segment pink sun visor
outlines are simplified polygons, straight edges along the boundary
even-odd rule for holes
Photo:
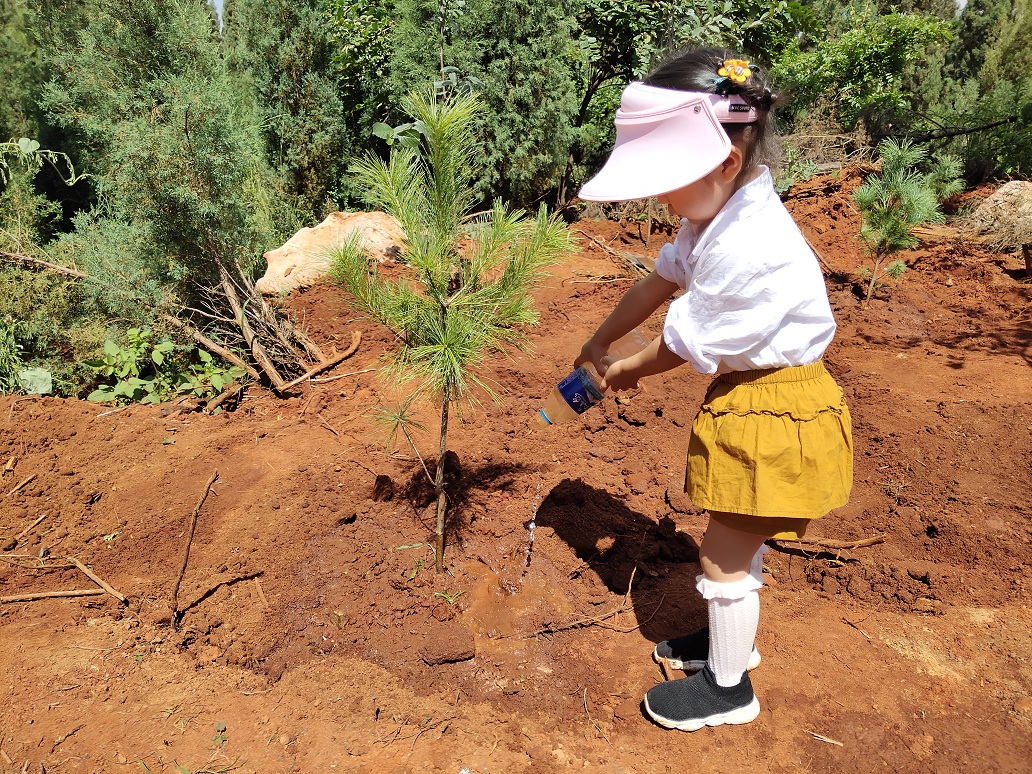
[[[639,82],[633,82],[625,88],[615,117],[616,139],[614,148],[602,169],[581,188],[579,198],[593,201],[621,201],[656,196],[676,190],[700,179],[718,167],[728,156],[732,144],[720,123],[751,123],[757,120],[757,111],[737,95],[724,96],[701,92],[687,92],[650,86]]]

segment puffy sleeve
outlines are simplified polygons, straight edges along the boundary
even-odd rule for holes
[[[690,282],[692,268],[691,264],[693,260],[692,251],[695,245],[698,234],[696,228],[686,219],[682,219],[680,228],[674,242],[666,244],[662,247],[656,261],[654,269],[662,278],[675,283],[684,290]]]
[[[755,261],[747,254],[735,250],[709,252],[696,263],[690,284],[685,293],[670,304],[662,335],[667,347],[702,373],[711,374],[729,371],[803,364],[819,357],[835,328],[823,292],[823,278],[804,262],[768,255],[766,261]]]

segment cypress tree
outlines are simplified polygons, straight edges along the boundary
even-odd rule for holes
[[[74,46],[49,40],[53,78],[44,92],[43,105],[51,120],[68,133],[97,193],[97,206],[75,217],[75,233],[66,236],[59,249],[74,250],[88,286],[112,314],[138,321],[175,308],[199,288],[220,285],[222,265],[237,272],[243,285],[263,252],[283,239],[295,227],[284,211],[275,178],[265,164],[261,122],[248,83],[227,70],[206,4],[192,0],[137,0],[127,4],[91,0],[83,4]]]
[[[480,81],[476,91],[487,107],[478,131],[485,160],[475,188],[482,197],[500,196],[518,204],[527,204],[556,194],[575,136],[574,124],[578,106],[574,73],[578,54],[573,40],[574,0],[468,0],[397,0],[398,23],[391,65],[392,88],[398,96],[433,80],[441,80],[441,66],[456,68],[459,79],[473,77]]]
[[[227,8],[224,29],[227,58],[232,68],[249,76],[254,85],[263,119],[270,160],[280,171],[289,191],[298,197],[303,218],[320,218],[335,207],[331,197],[340,184],[349,144],[342,99],[339,94],[329,30],[329,15],[322,0],[235,0]]]

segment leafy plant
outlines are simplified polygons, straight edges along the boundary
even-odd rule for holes
[[[883,168],[880,174],[871,176],[852,193],[862,215],[861,235],[873,256],[873,267],[858,268],[858,275],[868,283],[864,303],[868,305],[879,280],[887,276],[897,280],[906,270],[906,264],[901,260],[886,261],[894,252],[915,246],[918,240],[913,232],[915,227],[926,222],[942,222],[945,218],[938,206],[942,201],[962,189],[960,162],[950,157],[936,157],[930,172],[920,172],[919,165],[928,160],[928,150],[907,140],[900,142],[888,138],[877,146]]]
[[[228,738],[226,724],[222,722],[218,722],[215,727],[215,734],[211,737],[211,741],[218,747],[222,747]]]
[[[785,165],[783,170],[776,176],[775,187],[779,194],[787,191],[798,182],[807,180],[819,171],[818,165],[812,161],[800,162],[799,157],[799,149],[790,143],[786,143],[785,152]]]
[[[488,382],[476,373],[488,357],[525,342],[524,327],[538,320],[529,291],[547,266],[572,247],[563,222],[549,216],[543,206],[535,219],[496,200],[489,213],[470,216],[476,198],[472,183],[476,173],[473,122],[482,104],[476,96],[457,94],[443,99],[429,93],[408,95],[403,104],[408,115],[424,127],[418,148],[394,144],[387,162],[369,154],[352,166],[353,177],[366,189],[368,201],[380,205],[399,220],[408,241],[400,257],[412,270],[410,281],[381,281],[357,237],[344,242],[332,252],[335,279],[355,298],[358,308],[396,333],[395,347],[387,353],[382,375],[399,387],[415,382],[408,401],[386,420],[402,430],[411,443],[409,407],[414,399],[428,399],[440,406],[439,449],[433,483],[437,495],[436,570],[444,571],[445,518],[447,507],[444,472],[450,409],[464,401],[476,403],[475,389],[498,399]]]
[[[150,328],[132,328],[127,331],[127,343],[124,347],[109,339],[105,342],[103,359],[86,363],[103,377],[114,377],[114,384],[102,384],[87,396],[87,400],[96,402],[117,401],[127,403],[159,403],[177,395],[189,393],[202,398],[209,398],[221,392],[229,384],[243,377],[245,370],[239,366],[223,367],[216,364],[208,352],[190,347],[179,357],[172,357],[177,347],[170,341],[153,342]]]
[[[855,25],[838,36],[826,35],[806,46],[807,41],[792,43],[771,69],[773,81],[794,95],[793,109],[797,115],[823,104],[830,105],[830,118],[846,129],[853,129],[862,118],[870,125],[879,112],[907,108],[911,98],[904,88],[903,74],[914,63],[924,60],[929,47],[944,44],[951,36],[948,21],[918,14],[891,13],[879,16],[864,14],[855,21]]]

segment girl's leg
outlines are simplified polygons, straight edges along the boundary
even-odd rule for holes
[[[706,726],[748,723],[757,717],[761,708],[754,694],[747,670],[758,621],[759,605],[757,590],[762,584],[762,536],[731,529],[711,518],[700,551],[703,574],[698,577],[698,589],[708,603],[710,648],[707,664],[701,671],[683,679],[659,683],[647,692],[644,703],[646,712],[662,726],[691,732]]]
[[[698,590],[707,601],[710,627],[710,645],[708,665],[719,685],[724,687],[737,686],[747,668],[752,651],[759,617],[759,599],[757,591],[762,584],[762,561],[764,537],[730,528],[711,518],[700,551],[700,561],[704,573],[698,578]]]

